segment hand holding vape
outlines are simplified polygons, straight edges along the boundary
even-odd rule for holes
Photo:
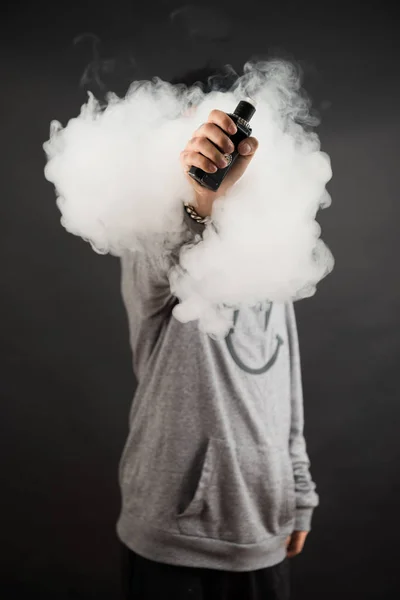
[[[233,144],[234,148],[231,153],[227,152],[212,141],[210,141],[223,155],[228,163],[227,166],[217,168],[216,173],[208,172],[197,166],[192,166],[189,170],[187,174],[204,187],[212,191],[217,191],[223,180],[233,165],[238,155],[237,147],[243,140],[251,135],[252,129],[248,123],[254,114],[256,109],[252,104],[246,101],[240,101],[233,113],[227,113],[230,118],[235,122],[237,129],[235,134],[227,135]]]

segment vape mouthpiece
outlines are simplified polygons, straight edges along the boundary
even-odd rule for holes
[[[240,101],[236,108],[234,112],[234,114],[243,119],[244,121],[249,122],[256,110],[254,106],[250,102],[246,101]]]

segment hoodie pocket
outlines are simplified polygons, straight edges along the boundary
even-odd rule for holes
[[[293,524],[295,509],[294,483],[291,463],[288,451],[272,444],[250,445],[243,447],[233,447],[223,440],[210,438],[201,474],[192,500],[184,510],[176,514],[179,529],[184,535],[214,538],[244,544],[257,542],[269,537],[291,532]]]

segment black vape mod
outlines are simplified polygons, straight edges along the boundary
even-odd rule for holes
[[[253,105],[246,101],[240,101],[233,113],[227,113],[235,123],[237,127],[237,133],[228,136],[233,143],[235,148],[232,154],[223,154],[229,164],[225,168],[220,168],[214,173],[210,173],[206,172],[200,168],[192,166],[189,171],[188,174],[200,184],[212,191],[217,191],[221,183],[234,163],[238,155],[237,147],[242,140],[250,136],[252,132],[249,122],[256,110]],[[217,146],[221,153],[222,149]]]

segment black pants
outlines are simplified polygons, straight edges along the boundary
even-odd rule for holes
[[[122,569],[124,596],[127,600],[289,600],[290,594],[289,562],[287,558],[282,562],[271,567],[249,572],[237,572],[178,566],[160,563],[149,560],[135,553],[121,543],[122,557]]]

